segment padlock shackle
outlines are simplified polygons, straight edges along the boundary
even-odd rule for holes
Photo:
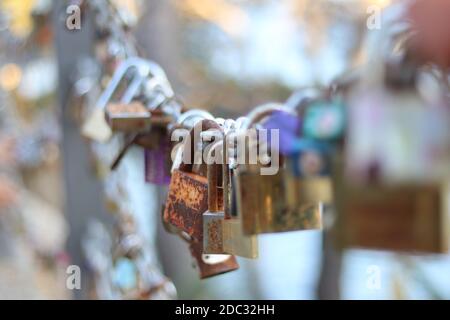
[[[269,103],[256,107],[253,111],[249,113],[245,121],[244,119],[240,130],[247,130],[260,121],[276,112],[285,112],[289,114],[296,114],[293,110],[285,105],[280,103]]]
[[[325,89],[327,88],[315,86],[311,86],[309,87],[305,87],[293,92],[291,96],[286,100],[285,105],[294,112],[299,115],[301,115],[312,100],[313,101],[319,99],[324,96]]]
[[[173,95],[173,92],[168,81],[165,73],[159,65],[151,61],[136,57],[130,57],[121,63],[113,74],[113,76],[108,85],[101,95],[97,102],[96,107],[100,109],[105,109],[107,105],[111,100],[117,89],[129,70],[136,69],[137,73],[137,77],[134,78],[123,95],[120,100],[121,103],[126,104],[130,103],[139,91],[139,90],[144,83],[146,78],[150,75],[158,80],[164,90],[163,92]]]
[[[199,121],[204,120],[209,120],[213,121],[214,120],[214,116],[210,113],[204,110],[196,109],[191,109],[181,114],[176,121],[178,125],[183,126],[185,126],[185,123],[190,120],[194,118],[198,118],[198,121],[194,123],[194,125]]]

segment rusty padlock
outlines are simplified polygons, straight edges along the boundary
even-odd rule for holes
[[[214,144],[211,148],[207,160],[211,162],[207,164],[208,195],[208,210],[203,215],[203,253],[208,254],[224,254],[222,223],[225,217],[223,206],[223,200],[219,203],[218,177],[219,173],[222,174],[222,167],[226,164],[217,164],[212,159],[212,152],[219,152],[217,146],[220,146],[220,142]]]
[[[189,152],[190,156],[187,162],[183,161],[178,169],[173,170],[163,217],[165,223],[170,224],[186,234],[190,239],[190,249],[193,256],[197,261],[201,279],[235,270],[239,267],[234,256],[224,256],[220,255],[219,257],[203,255],[203,215],[208,209],[208,182],[205,176],[205,169],[193,163],[194,161],[196,146],[194,142],[201,141],[199,136],[194,138],[194,133],[200,133],[209,129],[220,130],[220,127],[214,121],[208,120],[203,120],[198,122],[190,132],[190,139],[185,141],[184,152]]]

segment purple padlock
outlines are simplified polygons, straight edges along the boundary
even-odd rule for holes
[[[164,139],[161,139],[157,148],[153,149],[144,149],[145,157],[145,182],[160,185],[168,185],[170,182],[170,164],[169,162],[170,146],[169,142]]]
[[[275,129],[279,130],[279,139],[283,142],[279,144],[279,150],[282,155],[289,155],[296,152],[296,145],[300,135],[301,129],[301,122],[300,118],[294,115],[286,113],[287,112],[278,111],[273,113],[263,125],[265,129],[269,130],[269,134],[268,141],[271,141],[270,130]]]

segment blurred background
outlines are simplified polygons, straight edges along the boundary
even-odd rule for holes
[[[111,297],[99,288],[103,274],[95,274],[95,267],[113,253],[97,249],[101,233],[114,235],[114,226],[103,191],[111,183],[99,181],[91,163],[92,153],[80,134],[74,105],[85,102],[85,93],[99,83],[78,81],[82,72],[93,73],[103,65],[96,58],[102,47],[96,41],[98,13],[83,11],[81,29],[73,31],[64,27],[68,2],[45,0],[0,0],[0,299],[18,298],[35,299],[107,298]],[[128,20],[141,53],[163,67],[175,91],[187,106],[208,110],[218,117],[237,118],[261,103],[286,100],[292,92],[302,87],[326,85],[350,68],[360,66],[366,61],[373,31],[368,28],[368,20],[378,9],[383,11],[380,25],[396,16],[406,1],[372,0],[151,0],[114,0],[114,4]],[[450,259],[449,255],[413,256],[377,251],[350,250],[336,251],[328,230],[284,233],[259,236],[260,258],[256,260],[239,259],[241,268],[237,271],[207,280],[199,280],[186,245],[177,237],[164,231],[160,218],[165,189],[143,183],[140,150],[132,150],[135,158],[125,162],[116,177],[126,185],[131,210],[135,215],[155,268],[173,281],[179,298],[190,299],[450,299]],[[67,265],[81,266],[82,282],[81,290],[67,290]],[[115,193],[116,201],[121,202],[120,195]]]

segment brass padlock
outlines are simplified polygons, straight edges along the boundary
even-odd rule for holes
[[[331,157],[336,146],[343,137],[345,126],[345,107],[341,99],[337,97],[331,97],[329,92],[315,90],[308,95],[307,92],[300,91],[292,96],[286,104],[296,111],[296,116],[277,114],[273,122],[281,128],[282,124],[288,122],[290,126],[285,125],[283,129],[288,141],[282,149],[285,160],[286,176],[285,176],[287,203],[294,208],[306,204],[316,203],[331,204],[333,194],[331,176]]]
[[[219,257],[203,255],[203,215],[208,209],[207,195],[208,193],[208,182],[201,167],[196,169],[193,164],[194,152],[191,153],[190,163],[182,163],[179,169],[173,170],[163,218],[166,223],[170,224],[186,234],[190,239],[190,245],[191,253],[197,261],[201,279],[238,269],[239,267],[234,256],[223,256]],[[221,130],[215,121],[203,120],[195,124],[201,129],[195,130],[191,130],[191,140],[183,147],[189,148],[193,151],[195,148],[194,141],[198,141],[193,136],[195,131],[202,132],[210,129]]]
[[[237,192],[237,198],[238,210],[243,222],[243,229],[245,234],[252,235],[262,233],[282,232],[299,230],[320,229],[322,225],[322,221],[321,217],[322,207],[321,203],[308,203],[297,206],[291,206],[286,203],[287,186],[285,180],[286,174],[286,170],[282,168],[283,158],[280,156],[279,167],[275,175],[263,175],[261,171],[263,166],[259,164],[248,164],[244,165],[240,164],[236,170]],[[275,106],[265,106],[258,108],[249,120],[246,129],[250,128],[259,121],[276,111],[287,112],[293,112],[282,105]]]
[[[381,39],[379,42],[389,40],[391,44],[378,47],[388,49],[390,52],[379,52],[373,61],[379,65],[370,65],[371,70],[362,74],[358,85],[351,88],[348,99],[348,125],[346,131],[345,143],[335,159],[333,179],[337,214],[335,226],[336,242],[340,248],[362,248],[411,253],[448,253],[450,228],[449,221],[448,188],[449,176],[449,124],[448,103],[442,97],[443,92],[438,92],[432,97],[425,94],[418,77],[419,68],[408,53],[395,50],[397,35],[391,39]]]
[[[259,256],[258,239],[256,235],[245,235],[243,231],[242,220],[238,215],[235,205],[236,201],[236,191],[233,187],[232,172],[228,164],[228,146],[226,137],[223,144],[223,162],[224,164],[222,168],[223,172],[222,178],[223,182],[223,194],[224,212],[225,218],[222,223],[223,241],[223,248],[225,253],[231,254],[250,259],[255,259]]]
[[[449,205],[448,201],[449,189],[448,183],[380,184],[368,184],[364,185],[352,182],[343,175],[342,159],[336,159],[336,166],[334,184],[337,214],[334,230],[339,248],[359,248],[417,253],[447,253],[449,248],[450,234]]]

